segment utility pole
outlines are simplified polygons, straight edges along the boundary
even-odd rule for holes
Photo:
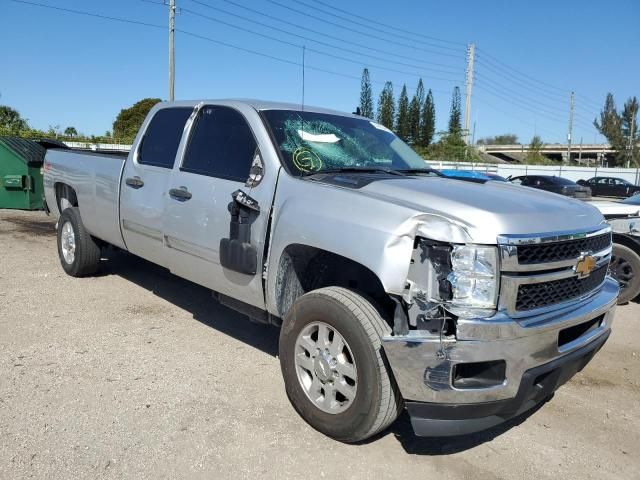
[[[567,139],[568,140],[567,155],[567,162],[570,163],[571,156],[572,134],[573,121],[574,111],[574,92],[572,91],[570,95],[570,104],[569,119]]]
[[[471,111],[471,104],[473,85],[474,64],[475,54],[475,44],[470,43],[467,48],[467,58],[466,79],[465,83],[466,87],[465,112],[464,117],[464,129],[465,143],[469,144],[470,121]]]
[[[627,168],[630,168],[633,158],[634,136],[635,120],[635,116],[636,118],[635,112],[631,111],[631,116],[632,114],[630,125],[629,135],[628,156],[628,161]]]
[[[175,67],[174,41],[175,23],[175,13],[176,11],[175,0],[169,0],[169,102],[174,100]]]
[[[578,159],[578,163],[581,164],[582,156],[583,136],[582,138],[581,136],[580,141],[580,146]]]

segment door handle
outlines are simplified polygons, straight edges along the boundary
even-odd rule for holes
[[[178,188],[173,188],[169,190],[169,193],[170,197],[176,200],[184,202],[192,198],[192,194],[188,191],[186,187],[182,186]]]
[[[144,182],[137,176],[135,176],[131,178],[126,178],[125,182],[127,186],[132,187],[130,188],[138,189],[144,186]]]

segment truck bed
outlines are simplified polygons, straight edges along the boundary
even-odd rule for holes
[[[55,183],[63,183],[72,187],[76,192],[84,225],[92,235],[109,243],[123,248],[124,244],[119,225],[119,217],[118,202],[121,173],[127,156],[127,152],[99,152],[63,149],[51,149],[46,152],[45,163],[48,173],[45,177],[45,196],[50,209],[57,212],[58,207],[55,188]]]

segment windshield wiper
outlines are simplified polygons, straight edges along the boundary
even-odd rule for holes
[[[434,174],[438,176],[445,176],[437,170],[436,170],[432,168],[412,168],[410,169],[403,169],[397,170],[397,172],[401,172],[403,174],[417,174],[421,173]]]
[[[394,175],[405,176],[401,171],[377,167],[341,167],[339,168],[334,168],[319,170],[318,171],[305,173],[303,176],[309,176],[318,174],[331,173],[384,173]]]

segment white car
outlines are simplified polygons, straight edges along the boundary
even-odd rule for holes
[[[640,196],[636,195],[621,202],[600,200],[587,202],[598,208],[612,228],[613,240],[613,252],[610,265],[609,273],[619,281],[620,287],[619,304],[627,303],[640,295]]]

